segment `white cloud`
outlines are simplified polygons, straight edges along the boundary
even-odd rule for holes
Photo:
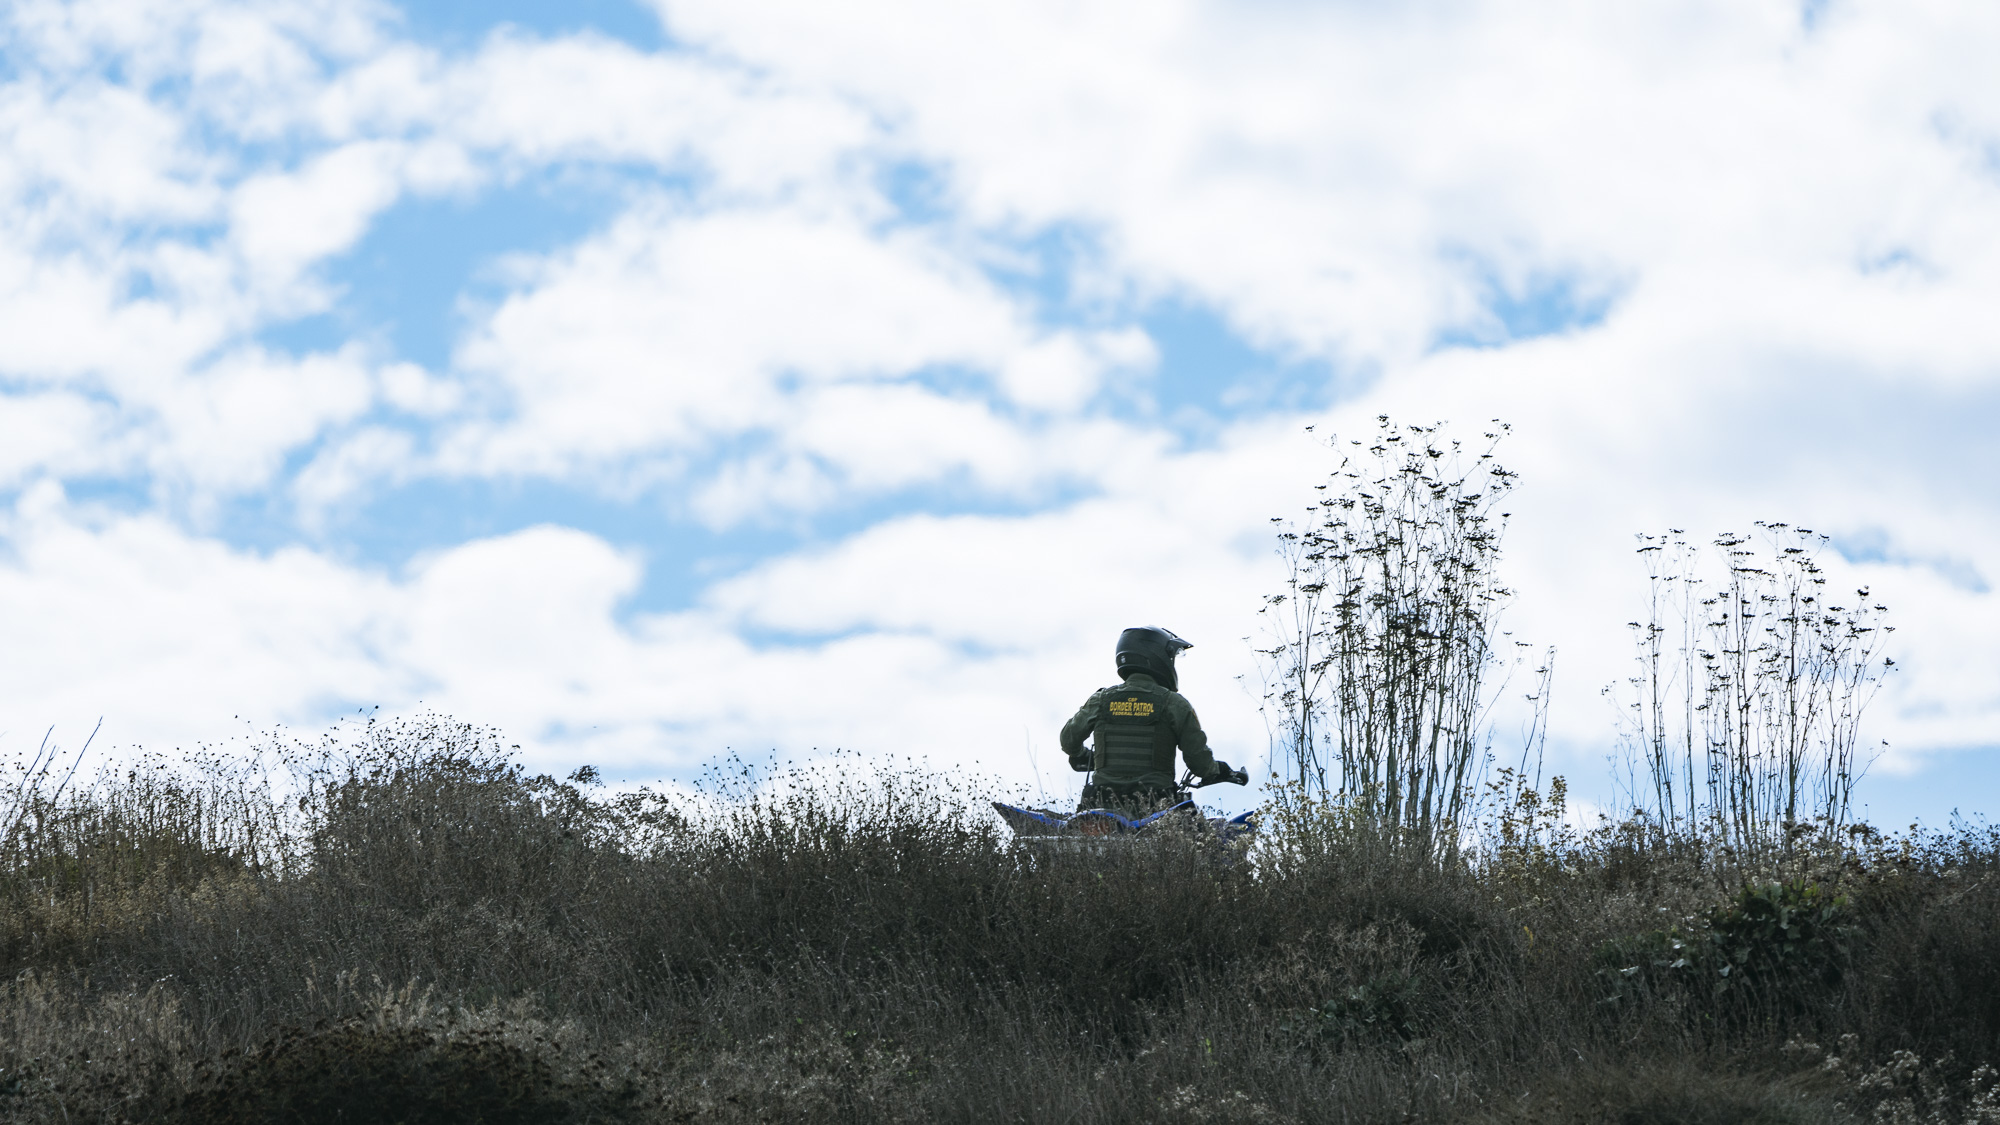
[[[0,614],[9,624],[9,642],[0,658],[8,714],[17,722],[57,723],[73,733],[106,715],[109,740],[186,744],[217,736],[230,715],[316,724],[342,705],[373,701],[394,693],[395,669],[380,658],[396,646],[375,606],[393,596],[385,583],[295,548],[260,556],[195,537],[157,517],[109,517],[71,506],[53,484],[31,488],[0,524]]]
[[[0,413],[0,489],[15,487],[44,472],[88,473],[113,467],[119,458],[105,448],[114,425],[109,411],[79,395],[64,393],[31,393],[8,396]]]
[[[702,448],[743,435],[775,434],[780,460],[808,454],[830,463],[850,486],[866,489],[913,484],[964,468],[991,488],[1045,475],[1022,455],[1034,438],[983,400],[933,391],[905,380],[930,369],[959,369],[1029,410],[1078,404],[1114,364],[1146,363],[1150,346],[1138,333],[1045,333],[1026,321],[1014,300],[938,247],[914,235],[874,232],[852,216],[730,210],[694,215],[658,206],[632,211],[606,233],[541,266],[522,290],[503,302],[465,345],[458,363],[495,379],[512,397],[510,418],[467,426],[447,441],[446,465],[480,472],[564,474],[645,454]],[[746,464],[729,471],[706,505],[720,523],[742,519],[759,505],[791,505],[797,473],[771,474]]]
[[[1473,316],[1479,268],[1518,282],[1533,268],[1701,285],[1757,287],[1750,309],[1767,308],[1819,273],[1852,274],[1865,241],[1906,237],[1966,265],[1991,262],[1993,177],[1966,168],[1966,148],[1939,135],[1938,120],[1992,121],[2000,97],[1974,81],[1960,46],[1937,74],[1916,63],[1934,40],[1993,39],[1988,17],[1939,6],[1923,24],[1892,5],[1858,6],[1810,34],[1789,5],[1632,6],[1599,12],[1493,5],[1301,11],[1198,4],[1011,5],[968,11],[886,0],[860,12],[794,4],[755,11],[707,0],[661,0],[676,32],[875,106],[947,172],[955,197],[984,223],[1091,225],[1117,270],[1155,291],[1186,292],[1226,309],[1245,332],[1274,344],[1393,364],[1413,359],[1441,329]],[[1958,346],[1908,318],[1894,318],[1904,347]],[[1815,334],[1882,333],[1878,318],[1841,318]],[[1968,228],[1967,192],[1986,197]]]
[[[1024,732],[1050,760],[1053,725],[1108,672],[1108,643],[1118,629],[1172,604],[1171,623],[1202,643],[1187,676],[1227,757],[1249,758],[1258,729],[1231,677],[1241,667],[1242,580],[1265,564],[1228,531],[1244,492],[1221,482],[1199,497],[1205,524],[1181,526],[1170,541],[1172,569],[1135,572],[1109,528],[1159,526],[1172,506],[1148,485],[1141,496],[1051,515],[898,521],[819,557],[774,562],[720,588],[707,604],[672,613],[627,616],[620,604],[636,590],[643,560],[575,530],[546,526],[438,550],[398,574],[382,574],[295,548],[270,554],[229,549],[152,517],[116,517],[69,503],[51,486],[31,490],[0,530],[11,551],[0,571],[0,602],[18,642],[4,674],[13,708],[35,698],[37,713],[73,726],[109,711],[114,739],[191,740],[212,732],[217,715],[237,714],[309,728],[355,706],[433,707],[500,726],[527,741],[537,763],[588,761],[642,771],[689,767],[731,746],[798,756],[834,746],[977,761],[1025,777]],[[1225,461],[1186,470],[1207,480]],[[793,639],[747,642],[746,630]],[[964,715],[991,715],[992,723],[965,725]]]
[[[433,375],[411,362],[390,363],[375,372],[380,394],[384,400],[398,409],[417,416],[430,417],[449,415],[460,407],[465,398],[462,385]]]
[[[22,209],[15,214],[31,228],[75,222],[79,214],[94,214],[121,221],[187,222],[208,216],[219,198],[205,174],[210,163],[187,146],[182,122],[175,113],[129,89],[89,79],[56,94],[33,80],[9,85],[0,95],[0,134],[6,137],[5,155],[0,155],[0,192]]]
[[[407,432],[371,425],[352,432],[320,451],[294,480],[292,491],[300,506],[302,521],[315,532],[325,532],[329,515],[342,506],[368,497],[377,487],[401,483],[417,459],[414,441]]]
[[[323,61],[355,57],[380,47],[380,25],[391,9],[370,0],[223,0],[19,0],[1,18],[14,33],[12,48],[50,70],[88,70],[113,57],[135,87],[190,80],[196,97],[235,126],[267,137],[285,128],[298,96],[324,80]]]
[[[1157,363],[1158,351],[1152,340],[1142,331],[1130,328],[1117,331],[1053,336],[1022,349],[1007,361],[1001,372],[1001,383],[1011,398],[1027,406],[1054,411],[1075,411],[1085,406],[1108,374],[1119,371],[1148,371]]]
[[[355,142],[317,157],[295,172],[270,173],[250,178],[234,190],[231,203],[231,236],[244,259],[251,284],[280,291],[308,267],[329,256],[352,248],[373,217],[401,197],[406,187],[435,191],[468,185],[477,177],[461,153],[448,146],[433,144],[414,148],[390,142]],[[316,311],[328,301],[323,297],[307,306],[280,306],[292,313]]]

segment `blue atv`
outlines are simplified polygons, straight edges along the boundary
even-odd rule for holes
[[[1134,818],[1113,809],[1097,808],[1068,813],[1045,808],[1019,807],[996,801],[991,803],[1012,831],[1017,844],[1037,843],[1136,836],[1168,825],[1203,825],[1217,842],[1229,844],[1248,840],[1255,831],[1257,812],[1246,812],[1233,817],[1207,817],[1191,797],[1185,797],[1157,811]],[[1196,780],[1191,773],[1183,778],[1178,788],[1184,790],[1224,782],[1247,784],[1247,774],[1240,770],[1208,781]]]

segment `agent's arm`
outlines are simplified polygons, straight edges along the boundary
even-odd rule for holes
[[[1093,730],[1098,711],[1099,693],[1094,693],[1060,730],[1059,743],[1075,772],[1087,772],[1094,768],[1092,749],[1084,747],[1084,740]]]
[[[1226,781],[1242,784],[1247,783],[1247,774],[1214,757],[1192,705],[1177,694],[1173,695],[1177,738],[1188,769],[1203,782],[1209,784]]]

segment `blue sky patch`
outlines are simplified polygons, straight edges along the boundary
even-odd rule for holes
[[[1209,437],[1228,419],[1248,415],[1325,409],[1343,395],[1361,389],[1356,382],[1342,378],[1330,363],[1292,359],[1255,347],[1238,334],[1219,313],[1198,304],[1176,301],[1155,305],[1139,321],[1159,348],[1160,358],[1147,389],[1159,420],[1191,441]]]
[[[905,160],[892,163],[882,169],[876,179],[877,188],[896,208],[902,221],[912,223],[929,223],[951,219],[951,185],[943,170],[926,163]]]
[[[1880,769],[1871,769],[1856,787],[1857,818],[1887,832],[1899,831],[1918,821],[1932,829],[1946,829],[1954,815],[1971,818],[1991,812],[1992,795],[2000,792],[2000,746],[1978,746],[1921,755],[1921,768],[1912,774],[1896,775]]]
[[[259,338],[268,345],[296,353],[332,350],[354,337],[371,341],[394,357],[444,372],[464,327],[463,302],[504,297],[505,285],[490,269],[505,256],[545,254],[574,243],[615,216],[623,185],[618,178],[557,172],[487,188],[475,196],[406,197],[375,218],[361,242],[326,267],[324,277],[342,291],[335,308],[328,312],[266,329]]]
[[[1902,567],[1916,566],[1930,570],[1958,589],[1973,594],[1990,593],[1990,585],[1974,560],[1944,555],[1919,557],[1895,547],[1886,528],[1868,527],[1855,532],[1830,536],[1829,543],[1840,556],[1851,564],[1885,564]]]
[[[1519,284],[1507,284],[1491,266],[1481,265],[1475,269],[1483,316],[1473,323],[1450,327],[1438,335],[1440,347],[1489,347],[1595,327],[1605,319],[1614,303],[1614,288],[1575,272],[1534,272]]]
[[[593,31],[643,50],[657,50],[670,43],[654,10],[633,0],[563,0],[558,4],[539,0],[411,0],[400,5],[407,32],[418,41],[448,49],[462,49],[475,46],[497,27],[506,23],[546,38]]]

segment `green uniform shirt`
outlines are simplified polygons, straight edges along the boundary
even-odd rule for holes
[[[1062,728],[1059,743],[1077,772],[1096,770],[1096,784],[1172,789],[1175,785],[1174,758],[1177,749],[1197,777],[1206,778],[1215,772],[1215,761],[1192,705],[1182,695],[1161,686],[1149,675],[1134,672],[1122,684],[1097,690]],[[1092,748],[1084,747],[1085,736],[1092,737]]]

